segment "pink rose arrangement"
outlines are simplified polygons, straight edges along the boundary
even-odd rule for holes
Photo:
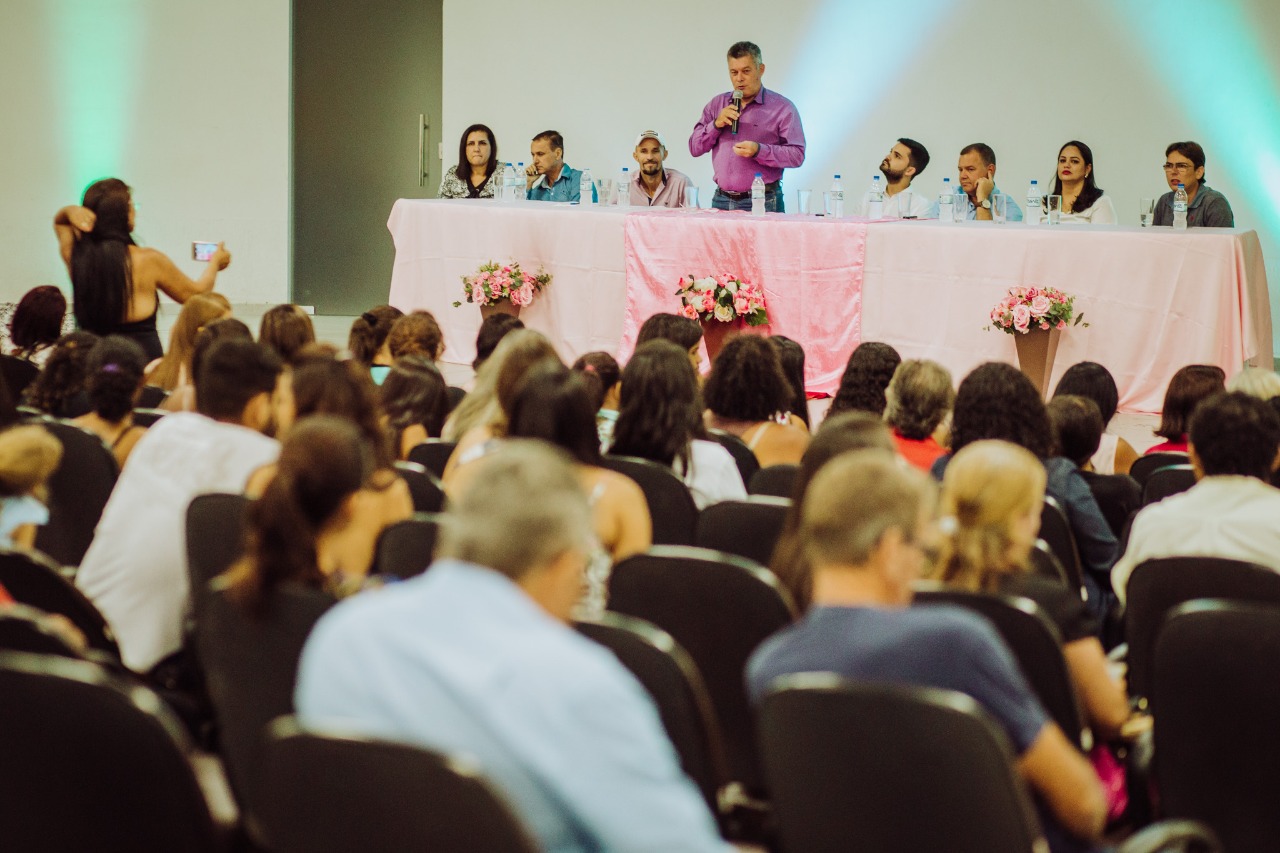
[[[1074,307],[1074,297],[1053,288],[1033,287],[1010,287],[1006,296],[992,308],[989,315],[990,327],[1011,334],[1025,334],[1032,330],[1064,329],[1071,325],[1089,325],[1084,319],[1083,313],[1076,314]]]
[[[481,305],[493,305],[505,299],[518,306],[528,306],[532,301],[534,296],[550,284],[552,276],[541,269],[536,275],[523,271],[518,263],[513,261],[503,266],[491,261],[479,267],[475,274],[463,277],[465,302]],[[463,301],[454,301],[454,307],[462,306]]]
[[[723,273],[715,275],[697,277],[691,274],[680,279],[676,293],[681,299],[680,313],[684,316],[702,322],[712,321],[729,322],[740,318],[749,326],[766,325],[769,321],[762,287],[739,276]]]

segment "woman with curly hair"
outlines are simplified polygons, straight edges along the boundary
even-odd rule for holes
[[[788,414],[793,392],[776,351],[765,338],[748,334],[740,334],[726,342],[713,364],[704,389],[704,398],[707,408],[706,423],[709,428],[724,430],[742,439],[755,454],[762,467],[781,464],[798,464],[809,442],[809,435],[805,427],[794,424]]]
[[[63,336],[58,340],[44,368],[27,388],[24,395],[24,405],[57,418],[75,418],[89,411],[90,406],[84,392],[88,355],[99,340],[98,336],[90,332],[78,331]]]
[[[65,296],[59,288],[51,285],[34,287],[24,295],[15,308],[7,329],[9,342],[8,354],[31,361],[39,366],[45,365],[55,343],[61,335],[67,304]]]
[[[891,345],[878,342],[863,342],[855,349],[848,361],[837,392],[828,413],[832,415],[847,411],[865,411],[879,416],[883,415],[886,405],[885,392],[902,358]]]
[[[93,410],[75,419],[74,423],[98,435],[111,450],[118,464],[122,469],[135,444],[147,430],[133,423],[134,402],[142,385],[145,355],[136,342],[123,336],[112,335],[100,340],[89,355],[86,371],[86,391]]]

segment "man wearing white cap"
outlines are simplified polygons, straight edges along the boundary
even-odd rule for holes
[[[659,132],[647,129],[638,136],[633,155],[639,167],[630,184],[630,205],[638,206],[677,208],[685,206],[685,190],[690,184],[689,177],[673,169],[666,169],[663,165],[668,153]]]

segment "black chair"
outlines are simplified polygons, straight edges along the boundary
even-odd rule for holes
[[[134,408],[132,415],[133,425],[149,428],[154,425],[162,418],[169,413],[168,411],[154,408]]]
[[[794,620],[795,610],[787,592],[770,572],[736,556],[702,549],[658,546],[645,553],[626,558],[614,566],[609,582],[609,610],[647,620],[671,635],[692,657],[705,681],[724,740],[731,778],[755,793],[762,782],[755,752],[751,713],[744,684],[745,663],[762,641]]]
[[[1058,581],[1069,589],[1071,582],[1066,571],[1049,546],[1044,540],[1037,538],[1033,546],[1029,558],[1032,569],[1037,575]]]
[[[209,582],[230,568],[245,552],[245,532],[251,499],[239,494],[211,493],[198,496],[191,501],[186,512],[186,547],[190,596],[193,608],[198,618],[207,594]]]
[[[62,461],[48,482],[50,520],[37,530],[35,547],[61,565],[78,566],[91,543],[95,530],[118,477],[118,465],[110,450],[97,435],[68,422],[50,421],[42,424],[62,443],[63,452]]]
[[[0,355],[0,375],[9,391],[11,397],[15,402],[21,398],[24,391],[33,382],[40,372],[39,366],[26,359],[11,355]]]
[[[447,441],[440,439],[430,439],[411,448],[408,460],[424,467],[438,478],[443,477],[445,466],[456,448],[456,442]]]
[[[293,713],[293,693],[302,649],[311,630],[320,617],[335,603],[334,597],[324,592],[290,583],[277,589],[261,617],[252,617],[228,597],[225,581],[218,579],[204,597],[204,606],[196,621],[196,644],[219,729],[219,744],[232,786],[243,811],[249,816],[249,831],[257,837],[254,819],[273,790],[258,786],[269,723],[280,716]]]
[[[763,566],[768,566],[791,504],[789,499],[764,496],[755,496],[745,501],[725,501],[708,506],[699,513],[694,543],[699,547],[731,553],[750,559]]]
[[[395,462],[395,471],[407,484],[411,493],[414,511],[421,513],[439,513],[444,509],[445,495],[443,485],[437,477],[420,464],[413,462]]]
[[[382,531],[377,543],[374,561],[374,570],[380,574],[407,579],[422,573],[432,562],[439,526],[439,515],[416,514],[411,518],[389,525]]]
[[[137,408],[150,409],[156,409],[163,404],[169,395],[168,391],[157,386],[151,385],[145,385],[140,392],[136,402]]]
[[[1076,746],[1084,747],[1085,722],[1064,654],[1061,637],[1055,625],[1035,602],[1025,597],[979,593],[921,584],[915,594],[915,602],[923,606],[946,604],[962,607],[985,617],[996,629],[1014,655],[1030,686],[1049,715]]]
[[[652,520],[654,545],[694,545],[698,510],[687,485],[669,468],[649,460],[634,457],[607,455],[602,460],[602,466],[631,478],[643,491]]]
[[[1184,465],[1189,463],[1189,457],[1187,453],[1177,452],[1158,452],[1144,455],[1135,460],[1130,467],[1129,476],[1138,482],[1140,487],[1145,486],[1146,481],[1153,472],[1161,468],[1173,465]]]
[[[779,464],[761,468],[753,475],[747,485],[748,493],[754,495],[762,495],[791,498],[799,472],[799,466],[790,464]]]
[[[615,613],[605,612],[597,620],[576,622],[575,626],[580,633],[610,649],[645,688],[654,701],[667,734],[676,750],[685,773],[697,784],[713,813],[719,813],[719,792],[729,780],[721,739],[710,698],[697,667],[686,651],[666,632],[645,621]]]
[[[1207,598],[1280,605],[1280,575],[1270,569],[1247,562],[1214,557],[1177,557],[1144,561],[1135,567],[1127,582],[1124,630],[1127,645],[1128,685],[1130,695],[1137,698],[1140,707],[1145,706],[1153,690],[1151,668],[1156,642],[1167,614],[1178,605],[1197,599]]]
[[[464,759],[410,746],[349,737],[302,733],[290,717],[273,724],[263,767],[264,790],[270,790],[260,815],[272,853],[349,853],[353,851],[502,851],[512,853],[532,853],[538,848],[520,822],[480,774]]]
[[[1196,482],[1194,471],[1190,464],[1165,466],[1152,472],[1148,477],[1143,487],[1143,506],[1150,505],[1172,495],[1189,490]]]
[[[119,647],[105,619],[90,600],[63,574],[61,569],[39,553],[19,550],[0,550],[0,583],[17,602],[50,613],[62,615],[84,634],[89,647],[104,652],[119,661]]]
[[[446,391],[448,402],[448,412],[451,413],[460,403],[467,393],[465,389],[454,386],[447,386]]]
[[[160,851],[171,853],[209,853],[224,849],[228,829],[212,810],[193,768],[191,746],[182,726],[156,694],[146,688],[112,676],[96,664],[57,657],[7,652],[0,654],[0,760],[0,790],[5,792],[2,823],[6,850],[50,853]]]
[[[1089,486],[1097,504],[1117,540],[1121,540],[1131,517],[1142,507],[1142,489],[1134,479],[1127,475],[1104,475],[1093,472],[1081,471],[1081,475]]]
[[[18,603],[0,607],[0,650],[6,651],[79,658],[80,654],[65,636],[52,628],[49,615],[35,608]]]
[[[1042,511],[1039,537],[1046,543],[1065,571],[1071,590],[1083,590],[1083,566],[1068,517],[1062,507],[1053,497],[1045,495]]]
[[[721,444],[732,456],[737,466],[744,485],[750,482],[755,473],[760,470],[760,464],[753,451],[738,437],[725,431],[713,429],[708,431],[711,438]]]

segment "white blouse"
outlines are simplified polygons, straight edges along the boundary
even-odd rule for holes
[[[1066,212],[1060,213],[1060,224],[1116,224],[1117,220],[1114,207],[1109,197],[1103,194],[1092,206],[1083,211],[1070,213]],[[1042,212],[1039,219],[1042,223],[1047,221],[1047,214]]]

